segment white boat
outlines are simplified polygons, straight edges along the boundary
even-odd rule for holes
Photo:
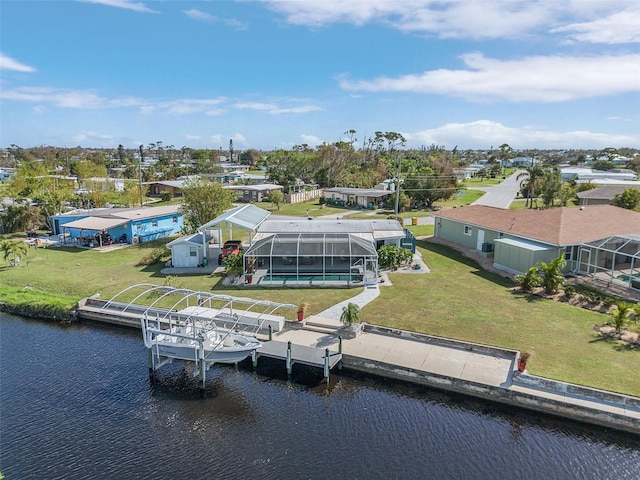
[[[203,326],[196,322],[190,322],[184,325],[174,325],[167,329],[159,329],[151,324],[146,324],[143,320],[142,325],[146,347],[151,349],[154,355],[171,358],[205,363],[207,367],[215,363],[237,363],[245,359],[255,350],[263,346],[256,338],[230,330],[222,330],[209,325]]]

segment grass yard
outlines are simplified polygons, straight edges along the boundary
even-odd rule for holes
[[[485,192],[477,190],[466,189],[455,195],[451,199],[444,201],[438,201],[434,203],[434,207],[449,208],[454,206],[458,206],[469,205],[479,198],[483,196]]]
[[[338,207],[326,205],[322,206],[318,203],[318,199],[296,204],[289,204],[281,203],[279,210],[272,202],[253,202],[256,206],[269,211],[275,215],[288,215],[305,217],[308,210],[308,217],[316,217],[324,215],[334,215],[338,213],[343,213],[350,209],[343,207]]]
[[[0,277],[3,286],[31,289],[61,296],[74,302],[97,293],[103,298],[110,298],[128,286],[144,283],[159,285],[165,285],[168,278],[159,271],[163,268],[163,262],[148,266],[139,266],[138,263],[154,249],[163,247],[164,242],[158,241],[107,252],[69,247],[43,248],[31,248],[18,267],[12,268],[5,261],[0,267]],[[271,288],[228,288],[221,285],[222,275],[202,275],[172,277],[172,286],[202,291],[261,299],[268,299],[279,302],[297,304],[304,302],[309,304],[308,314],[317,313],[358,293],[357,289],[333,289],[313,288],[292,290]],[[282,311],[286,317],[292,319],[296,317],[296,310]],[[0,301],[4,292],[0,290]]]
[[[434,225],[411,225],[405,227],[410,231],[417,237],[428,236],[432,236],[434,233]]]
[[[381,287],[381,296],[361,311],[362,321],[410,331],[535,352],[528,368],[532,374],[632,395],[640,397],[640,373],[636,367],[640,364],[640,350],[627,348],[619,342],[602,340],[592,328],[593,324],[607,323],[609,317],[565,304],[527,295],[514,294],[509,288],[513,285],[510,281],[482,270],[472,261],[445,247],[427,242],[419,242],[420,251],[431,272],[427,274],[391,274],[392,287]]]
[[[381,295],[361,311],[362,320],[369,323],[423,333],[522,350],[531,350],[534,354],[528,368],[532,374],[632,395],[640,397],[640,350],[626,347],[619,342],[602,340],[593,329],[591,325],[606,323],[609,317],[579,308],[532,296],[512,293],[510,281],[482,270],[472,261],[444,246],[418,241],[425,262],[432,271],[427,274],[410,274],[394,273],[390,275],[393,286],[381,288]],[[164,242],[153,242],[108,252],[67,247],[31,249],[18,267],[10,268],[7,261],[0,265],[0,284],[21,289],[26,287],[75,301],[97,293],[103,298],[109,298],[126,287],[139,283],[166,284],[167,278],[160,272],[163,262],[145,267],[138,263],[156,249],[163,248]],[[172,277],[172,285],[197,290],[294,304],[309,303],[308,314],[314,314],[359,293],[361,289],[334,289],[312,288],[290,289],[268,288],[228,288],[221,285],[221,275],[204,275]],[[418,225],[407,227],[417,236],[433,235],[433,225]],[[295,319],[294,309],[281,312],[289,319]],[[301,210],[304,216],[307,204],[301,204],[287,214]],[[0,289],[0,301],[11,294]],[[309,204],[310,215],[314,215],[314,205]],[[323,214],[332,208],[324,207]]]

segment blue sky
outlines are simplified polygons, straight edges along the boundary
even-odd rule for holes
[[[357,145],[377,131],[402,132],[409,148],[435,144],[461,148],[487,149],[507,143],[516,149],[640,147],[640,2],[633,0],[333,0],[152,1],[116,0],[57,1],[0,0],[0,146],[32,146],[135,147],[155,142],[182,147],[227,149],[231,138],[237,150],[255,148],[268,150],[306,144],[312,147],[345,139],[345,131],[356,130]]]

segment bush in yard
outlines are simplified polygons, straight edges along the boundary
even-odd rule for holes
[[[515,279],[517,284],[525,291],[532,291],[533,289],[542,285],[542,277],[537,266],[532,266],[534,267],[530,267],[524,275],[516,275]]]
[[[238,254],[231,254],[224,258],[222,262],[225,268],[225,272],[227,275],[234,274],[241,274],[244,268],[244,264],[243,259],[244,251],[240,251]]]
[[[402,264],[410,262],[413,258],[413,254],[410,250],[393,245],[384,245],[378,249],[378,262],[380,266],[387,267],[395,269],[399,268]]]

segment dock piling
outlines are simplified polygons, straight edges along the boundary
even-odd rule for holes
[[[324,377],[327,384],[329,383],[329,370],[330,372],[329,363],[329,349],[327,348],[325,349],[324,366]]]
[[[291,349],[292,346],[291,341],[288,341],[287,347],[286,358],[286,365],[287,375],[290,377],[292,373]]]

